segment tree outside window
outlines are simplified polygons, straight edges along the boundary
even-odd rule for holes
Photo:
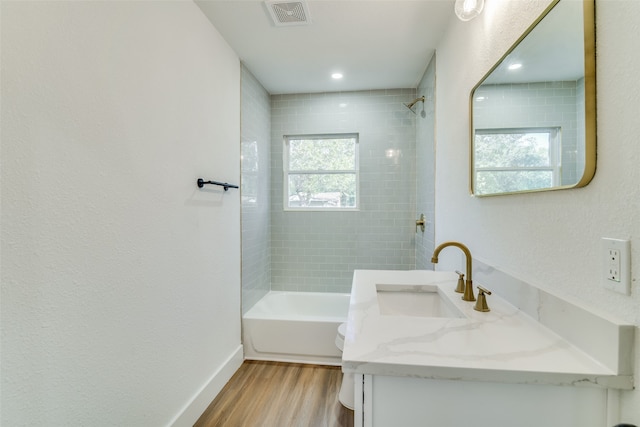
[[[358,205],[358,134],[337,134],[335,135],[316,135],[286,136],[284,140],[284,173],[285,199],[284,208],[288,210],[356,210]]]
[[[474,152],[475,193],[481,195],[548,188],[558,185],[560,174],[560,128],[528,128],[524,129],[479,129],[475,131]]]

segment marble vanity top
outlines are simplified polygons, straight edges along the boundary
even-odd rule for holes
[[[570,385],[632,389],[632,374],[618,372],[602,363],[495,294],[486,297],[491,312],[479,312],[473,309],[474,303],[462,301],[460,294],[454,292],[457,280],[456,273],[421,270],[409,271],[355,270],[343,354],[343,371],[348,373],[511,383]],[[378,306],[377,285],[419,285],[433,285],[438,287],[438,292],[462,312],[463,318],[433,317],[419,317],[381,314]]]

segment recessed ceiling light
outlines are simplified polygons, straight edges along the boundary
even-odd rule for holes
[[[522,67],[522,64],[520,63],[514,63],[508,66],[509,71],[510,70],[516,70]]]
[[[456,0],[454,10],[459,19],[463,21],[468,21],[476,17],[482,12],[484,4],[484,0]]]
[[[331,76],[333,79],[338,80],[343,78],[343,74],[341,73],[336,73],[338,72],[334,73]]]

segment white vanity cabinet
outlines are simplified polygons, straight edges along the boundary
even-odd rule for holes
[[[355,382],[360,386],[356,393],[361,399],[355,403],[355,427],[461,427],[465,426],[482,427],[602,427],[607,425],[607,390],[601,388],[460,381],[374,375],[358,375]]]
[[[480,312],[454,292],[458,276],[452,272],[355,270],[342,361],[343,372],[355,375],[355,427],[603,427],[617,424],[615,405],[607,406],[619,389],[633,389],[633,356],[635,326],[617,321],[535,289],[525,289],[521,294],[527,296],[526,305],[534,308],[526,312],[494,293],[489,301],[491,312]],[[431,299],[451,310],[424,308]],[[421,299],[416,293],[430,293],[429,299]]]

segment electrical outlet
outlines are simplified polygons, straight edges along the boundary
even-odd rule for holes
[[[608,248],[608,273],[607,279],[616,282],[620,282],[620,271],[621,267],[620,256],[620,250]]]
[[[602,285],[606,288],[626,295],[630,295],[631,285],[630,241],[625,240],[602,238],[602,257],[603,261],[602,272]]]

